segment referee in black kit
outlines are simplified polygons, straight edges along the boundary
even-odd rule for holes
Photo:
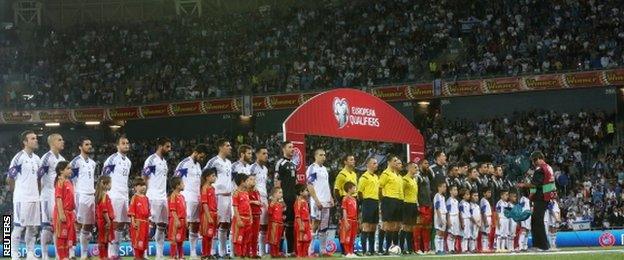
[[[295,189],[296,183],[296,165],[292,162],[293,150],[294,148],[292,142],[286,141],[281,145],[283,157],[276,163],[275,168],[276,178],[275,187],[281,187],[283,194],[283,198],[285,205],[285,220],[284,225],[286,234],[287,246],[287,254],[292,256],[296,247],[294,237],[294,222],[295,218],[294,213],[294,203],[296,199],[296,193]]]

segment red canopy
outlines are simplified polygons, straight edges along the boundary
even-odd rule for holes
[[[294,142],[295,150],[293,161],[297,166],[298,173],[304,175],[299,177],[300,182],[304,182],[305,170],[305,135],[312,135],[380,142],[402,143],[407,145],[407,156],[410,161],[417,161],[424,157],[424,140],[418,129],[398,111],[386,102],[368,93],[354,89],[342,88],[321,93],[311,98],[292,112],[283,124],[284,139]]]

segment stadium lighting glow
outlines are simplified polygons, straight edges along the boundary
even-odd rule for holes
[[[86,124],[84,125],[89,125],[91,126],[96,125],[100,125],[100,122],[98,121],[88,121],[84,123]]]
[[[421,101],[417,103],[420,105],[425,106],[431,105],[430,104],[430,102],[426,101]]]
[[[110,125],[109,127],[112,129],[118,129],[122,127],[119,125]]]
[[[49,123],[45,123],[45,126],[48,127],[56,127],[60,126],[60,123],[56,122],[53,122]]]

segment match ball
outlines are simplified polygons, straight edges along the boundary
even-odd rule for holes
[[[388,250],[389,253],[393,255],[397,255],[401,254],[401,248],[399,246],[395,245],[391,246]]]

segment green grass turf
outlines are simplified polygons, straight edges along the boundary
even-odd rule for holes
[[[477,260],[483,258],[490,260],[504,259],[505,260],[584,260],[588,259],[593,260],[624,260],[624,246],[617,246],[608,248],[596,247],[585,247],[563,248],[558,252],[530,253],[505,253],[497,254],[455,255],[447,255],[441,256],[433,255],[419,256],[415,255],[405,256],[401,256],[400,259],[421,259],[426,258],[449,259],[465,258]],[[399,259],[399,256],[385,256],[383,257],[358,257],[364,259]],[[341,258],[339,254],[336,254],[334,258]],[[123,257],[124,260],[133,258],[130,257]]]

